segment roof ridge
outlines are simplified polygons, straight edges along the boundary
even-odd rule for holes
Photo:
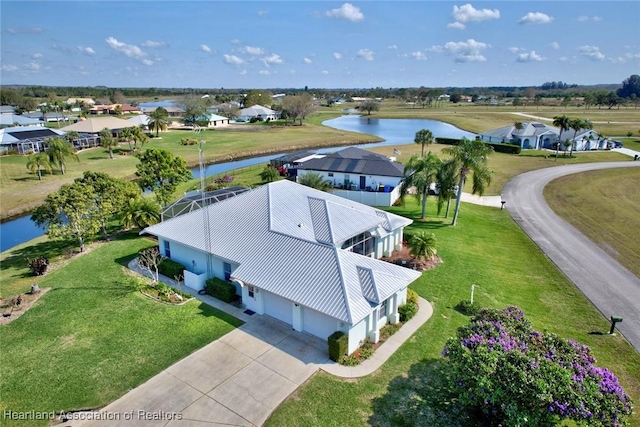
[[[333,246],[333,253],[336,260],[336,264],[338,268],[338,272],[340,283],[342,289],[347,315],[348,323],[353,325],[353,317],[350,304],[349,292],[348,291],[346,281],[345,281],[343,269],[340,257],[339,249]]]

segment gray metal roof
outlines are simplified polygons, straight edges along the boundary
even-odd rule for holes
[[[356,174],[401,177],[403,176],[404,166],[397,162],[392,161],[385,156],[354,147],[350,147],[337,152],[329,154],[322,158],[309,160],[301,164],[297,169],[304,170],[313,170],[331,172],[351,173]]]
[[[518,137],[518,138],[535,137],[545,133],[552,134],[556,136],[559,134],[559,129],[539,122],[521,122],[523,128],[518,131],[513,124],[481,133],[482,136],[508,140]]]
[[[420,273],[403,267],[339,249],[334,244],[372,228],[378,227],[388,232],[411,223],[408,219],[288,181],[284,180],[269,184],[220,202],[146,228],[144,232],[203,251],[207,248],[204,232],[205,211],[209,213],[210,235],[209,249],[212,255],[239,264],[232,277],[348,323],[355,324],[369,314],[372,307],[418,278]],[[359,270],[366,270],[368,274],[359,274]]]

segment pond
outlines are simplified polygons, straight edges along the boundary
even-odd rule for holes
[[[341,130],[369,134],[378,136],[385,140],[381,142],[357,145],[362,148],[408,144],[412,144],[417,131],[429,128],[435,137],[458,138],[466,137],[473,140],[475,134],[464,131],[452,125],[435,120],[415,119],[381,119],[355,115],[346,115],[323,122],[324,125]],[[39,227],[30,220],[30,214],[25,216],[0,224],[0,252],[4,251],[44,234],[45,230]],[[257,157],[209,165],[205,169],[205,176],[216,175],[231,170],[243,167],[267,162],[272,159],[281,156],[281,154]],[[337,151],[350,146],[343,146],[317,150],[320,153]],[[200,176],[199,168],[193,168],[192,173],[197,180]],[[164,103],[169,104],[173,101],[159,101],[155,104]]]

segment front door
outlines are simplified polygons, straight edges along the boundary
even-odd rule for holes
[[[366,186],[366,176],[360,176],[360,184],[359,186],[360,190],[365,190]]]

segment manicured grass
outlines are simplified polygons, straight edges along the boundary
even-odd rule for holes
[[[0,411],[54,411],[101,407],[114,400],[187,355],[230,331],[242,322],[195,300],[180,306],[161,304],[141,295],[132,283],[132,278],[126,274],[123,265],[141,249],[153,244],[150,240],[131,235],[126,238],[111,242],[71,261],[68,265],[37,280],[41,288],[52,287],[30,310],[8,325],[0,326],[0,341],[2,345],[0,368],[2,373]],[[47,425],[47,422],[11,422],[3,419],[0,424],[22,426]]]
[[[344,380],[319,372],[277,409],[267,422],[267,426],[301,426],[318,425],[327,426],[402,425],[395,413],[409,407],[416,390],[428,397],[431,372],[441,358],[441,352],[447,338],[454,335],[457,328],[469,320],[453,308],[459,301],[469,298],[471,283],[476,285],[475,301],[480,305],[500,308],[516,304],[524,310],[536,329],[554,332],[590,346],[600,366],[612,369],[636,403],[640,400],[640,355],[620,336],[594,335],[589,332],[606,332],[609,324],[601,315],[515,224],[506,212],[491,208],[463,204],[458,227],[447,226],[451,220],[433,217],[434,203],[429,203],[429,222],[414,222],[407,231],[411,233],[421,230],[433,231],[438,239],[438,253],[445,261],[434,269],[426,272],[411,287],[434,305],[434,314],[378,371],[367,377],[354,380]],[[406,207],[391,208],[393,212],[415,218],[419,217],[418,205],[410,200]],[[449,426],[451,420],[432,420],[424,425]],[[640,417],[636,415],[631,424],[640,425]]]
[[[545,199],[556,213],[579,230],[633,273],[640,277],[640,215],[640,168],[622,168],[587,172],[566,176],[555,180],[545,187],[544,192]]]
[[[619,140],[623,142],[623,147],[626,148],[636,151],[640,152],[640,138],[636,137],[631,137],[633,138],[622,138]]]

